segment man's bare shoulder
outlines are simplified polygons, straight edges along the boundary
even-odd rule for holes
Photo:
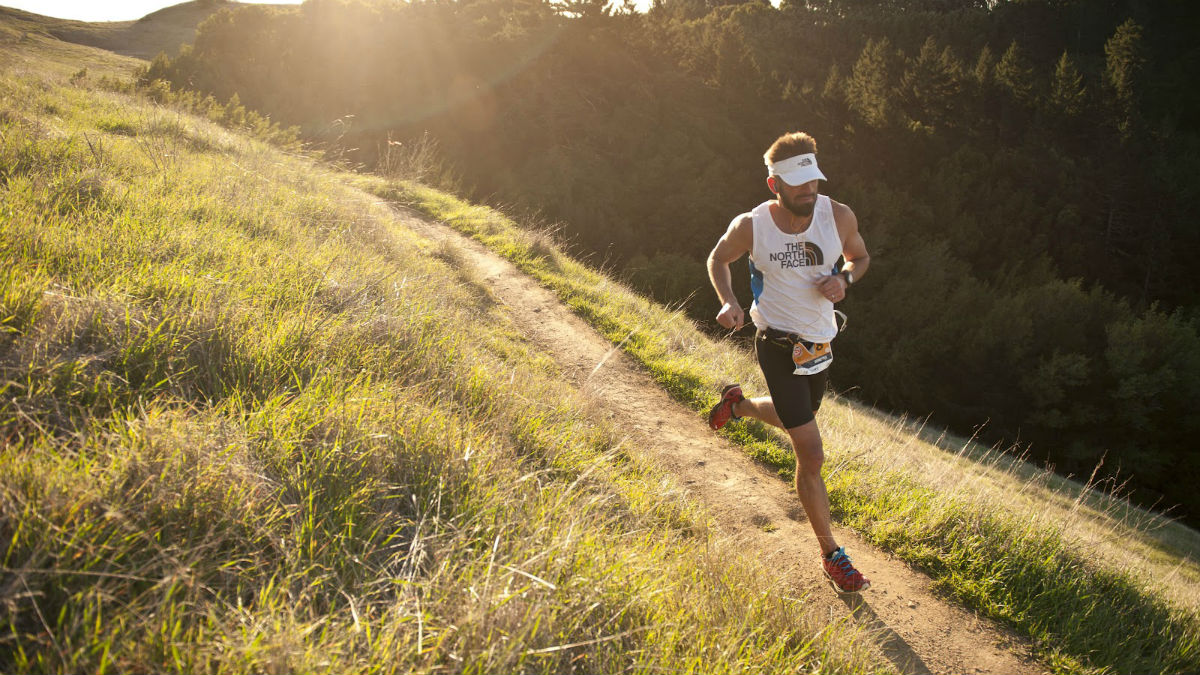
[[[740,214],[732,219],[723,238],[731,238],[743,240],[752,237],[753,229],[753,218],[752,213],[749,212]]]
[[[732,262],[750,250],[753,245],[753,219],[750,213],[743,213],[733,219],[713,250],[711,259],[721,262]]]
[[[849,206],[830,198],[831,205],[835,216],[842,214],[846,214],[853,215],[853,212]]]
[[[857,229],[857,217],[849,206],[831,198],[832,211],[836,222],[840,229],[843,228]]]

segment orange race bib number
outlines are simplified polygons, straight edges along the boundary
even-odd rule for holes
[[[798,341],[793,348],[793,360],[796,367],[794,371],[794,375],[811,375],[819,373],[828,368],[831,364],[833,357],[830,343],[813,343],[811,348]]]

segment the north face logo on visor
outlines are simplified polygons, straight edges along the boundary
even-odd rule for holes
[[[810,158],[803,158],[800,163],[800,167],[810,166],[814,163],[813,162]]]

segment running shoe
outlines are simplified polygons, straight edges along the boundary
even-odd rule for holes
[[[732,384],[724,387],[721,393],[721,399],[710,411],[708,418],[711,429],[716,430],[722,428],[728,421],[741,419],[733,413],[734,405],[745,399],[739,384]]]
[[[855,593],[867,590],[870,586],[870,581],[863,576],[853,565],[849,557],[845,552],[844,547],[840,547],[833,552],[822,558],[824,572],[841,593]]]

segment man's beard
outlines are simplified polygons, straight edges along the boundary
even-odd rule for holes
[[[799,201],[791,199],[783,195],[780,195],[780,200],[783,207],[798,217],[807,218],[813,214],[815,207],[815,198],[811,201]]]

